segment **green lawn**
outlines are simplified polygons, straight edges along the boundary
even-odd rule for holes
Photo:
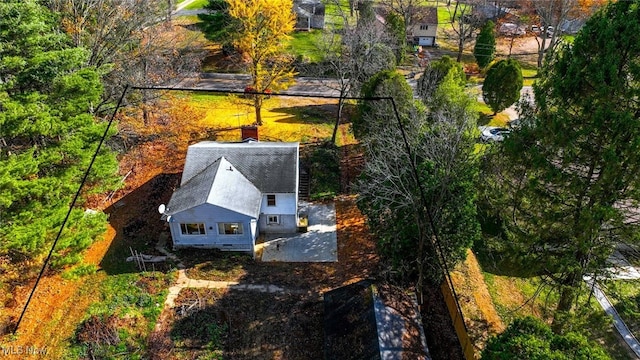
[[[208,4],[208,0],[195,0],[195,1],[191,3],[184,8],[184,10],[198,10],[203,8]]]
[[[447,24],[449,24],[451,20],[451,16],[453,12],[453,8],[449,8],[441,5],[437,9],[439,27],[440,26]]]
[[[435,2],[431,2],[427,5],[432,6],[440,5],[437,8],[438,18],[438,22],[440,26],[446,24],[448,25],[451,21],[452,17],[456,11],[456,5],[452,2],[450,6],[446,6],[446,2],[441,2],[437,3]],[[469,14],[471,12],[467,9],[464,8],[470,5],[459,4],[456,16],[458,18],[462,8],[465,12],[465,14]]]
[[[491,110],[489,106],[481,102],[477,102],[477,109],[480,115],[480,118],[478,122],[479,125],[498,126],[502,127],[507,126],[507,122],[510,120],[508,115],[501,112],[493,116],[493,110]]]
[[[310,31],[300,31],[294,32],[287,48],[289,52],[297,58],[301,57],[306,61],[313,62],[317,62],[321,61],[323,57],[323,53],[319,50],[317,45],[319,41],[322,41],[322,37],[323,35],[321,30],[314,30]]]
[[[522,69],[523,80],[523,85],[526,86],[532,86],[535,81],[536,80],[538,75],[538,71],[537,68],[525,67],[527,66],[521,63]]]
[[[614,281],[608,281],[603,283],[603,289],[613,304],[617,311],[634,335],[640,336],[640,280],[616,280]]]
[[[210,106],[214,104],[218,104],[225,103],[229,101],[228,95],[224,94],[220,94],[200,92],[181,92],[178,97],[190,99],[189,101],[198,106],[206,107]]]
[[[350,16],[349,4],[349,0],[339,0],[338,5],[331,1],[327,3],[325,9],[325,27],[332,28],[341,29],[344,21],[343,19],[343,15]],[[349,17],[349,23],[355,24],[356,19],[354,15],[354,17]]]

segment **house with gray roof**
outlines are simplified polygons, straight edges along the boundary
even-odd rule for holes
[[[296,233],[298,223],[299,143],[265,142],[251,140],[237,143],[229,143],[206,141],[189,146],[180,185],[175,191],[166,207],[161,206],[163,219],[168,222],[173,242],[174,248],[194,247],[215,248],[227,251],[241,251],[253,253],[256,239],[260,233]]]
[[[423,46],[437,46],[436,38],[437,34],[438,21],[437,8],[428,6],[417,6],[413,12],[409,26],[407,28],[407,38],[411,44]]]
[[[309,31],[312,29],[324,29],[325,19],[325,5],[319,0],[296,0],[293,4],[293,8],[296,15],[296,22],[295,29]]]

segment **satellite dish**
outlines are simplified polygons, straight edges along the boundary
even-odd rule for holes
[[[166,209],[166,208],[165,204],[161,204],[160,206],[159,204],[158,211],[160,214],[164,214]]]

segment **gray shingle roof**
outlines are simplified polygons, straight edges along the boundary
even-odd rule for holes
[[[222,207],[235,212],[258,219],[263,194],[236,168],[223,156],[209,165],[182,184],[173,194],[165,212],[166,215],[171,215],[206,203]]]
[[[256,187],[264,193],[293,193],[297,192],[298,172],[298,143],[268,142],[257,142],[253,141],[238,143],[226,143],[206,141],[189,146],[181,182],[181,186],[201,172],[207,167],[223,156],[249,180]]]

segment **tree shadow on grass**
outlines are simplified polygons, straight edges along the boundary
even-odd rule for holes
[[[589,329],[587,335],[591,341],[595,341],[606,349],[612,359],[635,359],[636,355],[634,353],[614,327],[612,318],[604,311],[593,296],[589,296],[588,290],[578,300],[578,309],[572,321],[572,327],[579,329]],[[617,304],[615,306],[617,311]]]
[[[337,111],[337,104],[321,104],[319,105],[309,105],[277,108],[271,109],[272,112],[276,112],[293,115],[294,116],[278,120],[275,122],[282,123],[292,123],[315,124],[334,124],[335,122]]]
[[[110,246],[100,264],[101,269],[110,275],[135,272],[139,272],[134,262],[126,262],[126,258],[132,255],[130,248],[142,253],[152,255],[163,255],[156,252],[154,248],[157,243],[164,224],[157,209],[159,205],[168,203],[173,189],[178,185],[180,174],[159,174],[123,197],[104,210],[109,216],[109,223],[116,233]],[[171,267],[171,264],[156,264],[152,267],[157,270],[162,270],[166,267]]]
[[[538,276],[542,274],[542,270],[538,261],[529,252],[525,252],[514,243],[508,239],[500,222],[497,218],[485,213],[480,213],[479,218],[482,233],[480,240],[473,245],[473,250],[483,271],[496,275],[525,278]]]
[[[478,112],[479,116],[477,121],[477,125],[480,126],[487,126],[493,117],[491,114],[487,114],[482,112]]]

